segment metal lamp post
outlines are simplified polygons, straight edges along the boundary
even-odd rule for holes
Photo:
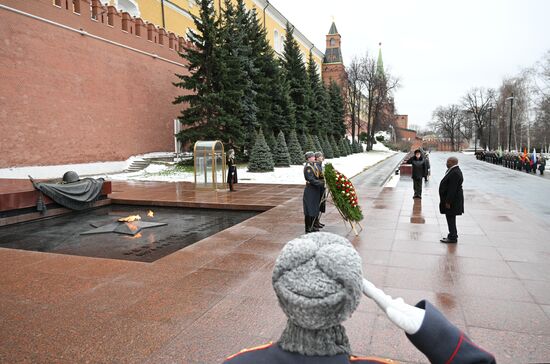
[[[488,142],[489,150],[492,150],[491,146],[491,142],[492,120],[492,111],[494,108],[495,107],[491,106],[488,108],[489,114],[489,131]]]
[[[513,105],[514,97],[512,92],[512,95],[505,100],[508,101],[508,99],[511,103],[510,112],[509,133],[508,144],[508,152],[512,151],[511,150],[511,146],[512,130],[512,125]]]

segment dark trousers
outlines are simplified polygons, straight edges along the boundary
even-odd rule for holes
[[[448,226],[449,232],[448,237],[446,238],[453,240],[457,240],[458,236],[457,234],[456,221],[456,215],[452,214],[445,214]]]
[[[422,178],[419,179],[413,178],[413,182],[414,196],[421,196],[422,194]]]

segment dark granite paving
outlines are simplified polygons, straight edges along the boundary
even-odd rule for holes
[[[238,350],[277,339],[286,323],[271,287],[271,273],[274,261],[284,243],[303,233],[301,186],[240,185],[236,194],[195,191],[188,184],[162,183],[115,183],[112,198],[126,202],[176,205],[247,206],[264,212],[152,263],[145,263],[8,249],[0,249],[3,273],[0,279],[0,363],[67,363],[84,362],[107,363],[217,363]],[[466,213],[457,219],[460,241],[457,246],[446,246],[437,241],[446,231],[445,219],[437,211],[437,183],[435,179],[426,186],[422,201],[412,201],[412,182],[405,177],[395,188],[361,186],[359,175],[355,181],[365,215],[364,228],[357,238],[352,235],[330,203],[323,219],[327,226],[325,230],[348,236],[363,258],[364,275],[388,293],[414,303],[423,298],[429,299],[481,346],[495,353],[498,363],[548,362],[550,354],[550,231],[540,217],[505,196],[495,197],[478,188],[465,187]],[[371,300],[363,299],[357,311],[345,324],[355,353],[386,357],[409,363],[425,363],[426,359],[408,342],[403,332],[392,325]],[[439,163],[432,162],[435,176],[444,172]],[[376,166],[364,174],[374,173]]]

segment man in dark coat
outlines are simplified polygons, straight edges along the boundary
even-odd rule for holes
[[[462,185],[463,181],[463,176],[458,164],[458,159],[455,157],[449,157],[446,162],[447,170],[443,178],[440,183],[439,190],[440,201],[439,208],[441,214],[445,214],[448,225],[449,233],[447,237],[440,240],[443,243],[447,243],[456,244],[458,237],[456,225],[456,216],[464,214],[464,201]]]
[[[305,218],[305,232],[308,233],[318,231],[318,228],[314,226],[320,211],[320,204],[321,188],[324,187],[324,183],[320,178],[319,172],[315,165],[315,156],[314,152],[307,152],[305,155],[307,161],[304,167],[304,177],[306,181],[303,197],[303,207]]]
[[[427,166],[425,160],[422,155],[422,153],[418,148],[414,153],[413,157],[409,159],[408,163],[412,165],[412,174],[414,194],[413,198],[421,198],[422,192],[422,180],[427,174]]]

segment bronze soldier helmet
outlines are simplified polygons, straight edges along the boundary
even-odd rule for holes
[[[62,179],[63,181],[63,183],[71,183],[79,181],[79,177],[77,173],[74,171],[69,171],[65,173],[64,174]]]

